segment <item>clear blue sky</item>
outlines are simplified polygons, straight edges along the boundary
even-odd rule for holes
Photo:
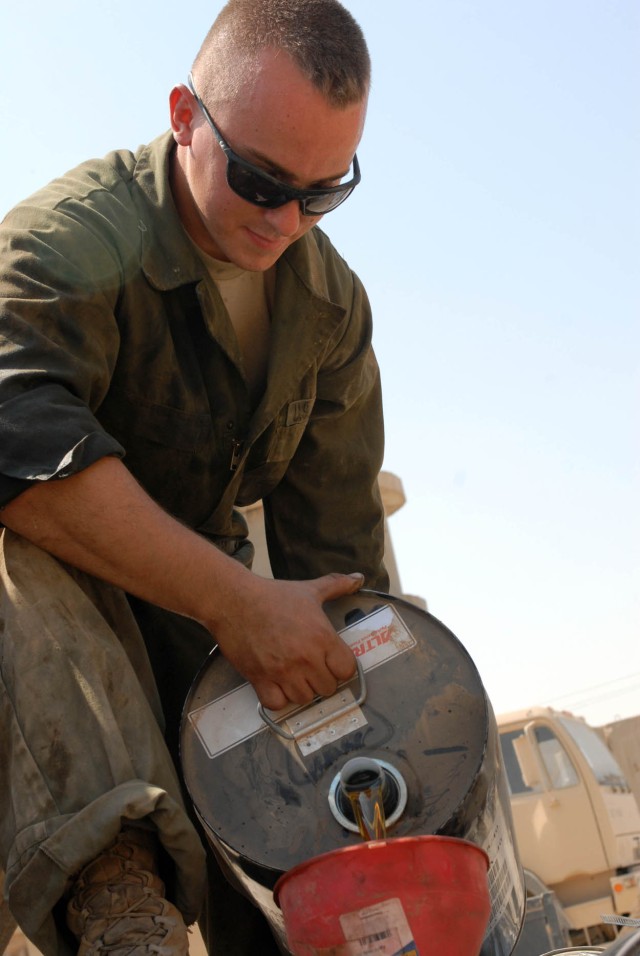
[[[375,66],[367,130],[359,152],[364,181],[349,201],[323,224],[368,288],[375,314],[375,343],[384,378],[387,434],[386,468],[402,478],[408,503],[389,521],[404,589],[427,598],[430,611],[454,631],[473,656],[497,713],[546,702],[570,708],[597,723],[640,712],[640,537],[638,429],[640,330],[639,317],[640,5],[634,0],[399,0],[346,0],[368,37]],[[194,1],[187,6],[138,0],[90,4],[80,0],[26,0],[0,6],[0,77],[3,94],[3,142],[0,154],[0,214],[50,178],[89,157],[148,141],[167,127],[167,95],[173,83],[184,80],[199,44],[222,3]]]

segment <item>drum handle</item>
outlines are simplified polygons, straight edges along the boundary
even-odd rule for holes
[[[296,741],[314,732],[328,722],[335,720],[362,704],[366,698],[366,686],[364,672],[360,659],[356,658],[357,675],[359,682],[359,694],[357,699],[347,703],[337,710],[324,715],[316,721],[304,727],[302,731],[297,734],[286,731],[267,714],[262,704],[258,703],[258,712],[263,721],[275,732],[284,739]],[[332,698],[315,698],[308,706],[310,707],[317,704],[319,700],[328,700]],[[334,695],[339,693],[340,689],[350,683],[353,677],[338,687]],[[294,715],[290,713],[281,719],[286,719]]]

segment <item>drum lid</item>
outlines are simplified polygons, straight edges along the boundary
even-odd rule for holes
[[[325,613],[357,656],[360,673],[333,696],[303,708],[260,714],[254,690],[215,649],[193,683],[184,708],[180,739],[182,768],[187,790],[209,836],[245,861],[280,873],[316,855],[360,842],[359,834],[342,826],[330,808],[331,794],[341,768],[351,757],[368,756],[395,768],[406,786],[406,806],[388,836],[406,836],[439,832],[464,833],[464,812],[478,813],[489,785],[482,772],[490,711],[478,672],[464,647],[444,625],[427,612],[403,600],[373,591],[365,591],[325,604]]]

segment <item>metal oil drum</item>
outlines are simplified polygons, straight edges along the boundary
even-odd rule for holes
[[[489,856],[490,919],[480,956],[510,956],[524,920],[525,900],[524,882],[514,843],[508,790],[502,764],[495,719],[478,672],[461,642],[436,618],[406,601],[377,592],[364,590],[324,605],[329,619],[356,656],[359,672],[332,697],[275,713],[261,709],[254,690],[215,649],[191,687],[184,710],[180,741],[182,770],[189,794],[213,850],[228,874],[263,911],[281,944],[285,938],[282,916],[271,893],[276,882],[289,869],[323,853],[360,843],[362,839],[340,784],[341,771],[352,758],[370,758],[383,768],[387,838],[435,834],[463,838],[481,847]]]

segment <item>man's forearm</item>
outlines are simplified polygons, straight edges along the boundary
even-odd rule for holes
[[[253,684],[263,704],[277,710],[289,701],[305,703],[316,694],[333,694],[337,681],[345,679],[354,671],[354,659],[322,613],[322,602],[358,590],[362,583],[362,576],[330,575],[310,581],[274,581],[257,576],[162,510],[143,490],[118,458],[104,458],[75,476],[32,486],[5,507],[1,517],[6,526],[63,561],[145,600],[199,621],[211,632],[226,657]]]
[[[71,478],[35,484],[6,506],[0,516],[7,527],[71,565],[118,586],[143,599],[199,620],[210,629],[215,626],[215,613],[210,614],[207,607],[211,600],[212,580],[216,580],[216,590],[223,591],[247,573],[243,567],[223,554],[203,538],[171,517],[150,498],[118,458],[104,458]]]

